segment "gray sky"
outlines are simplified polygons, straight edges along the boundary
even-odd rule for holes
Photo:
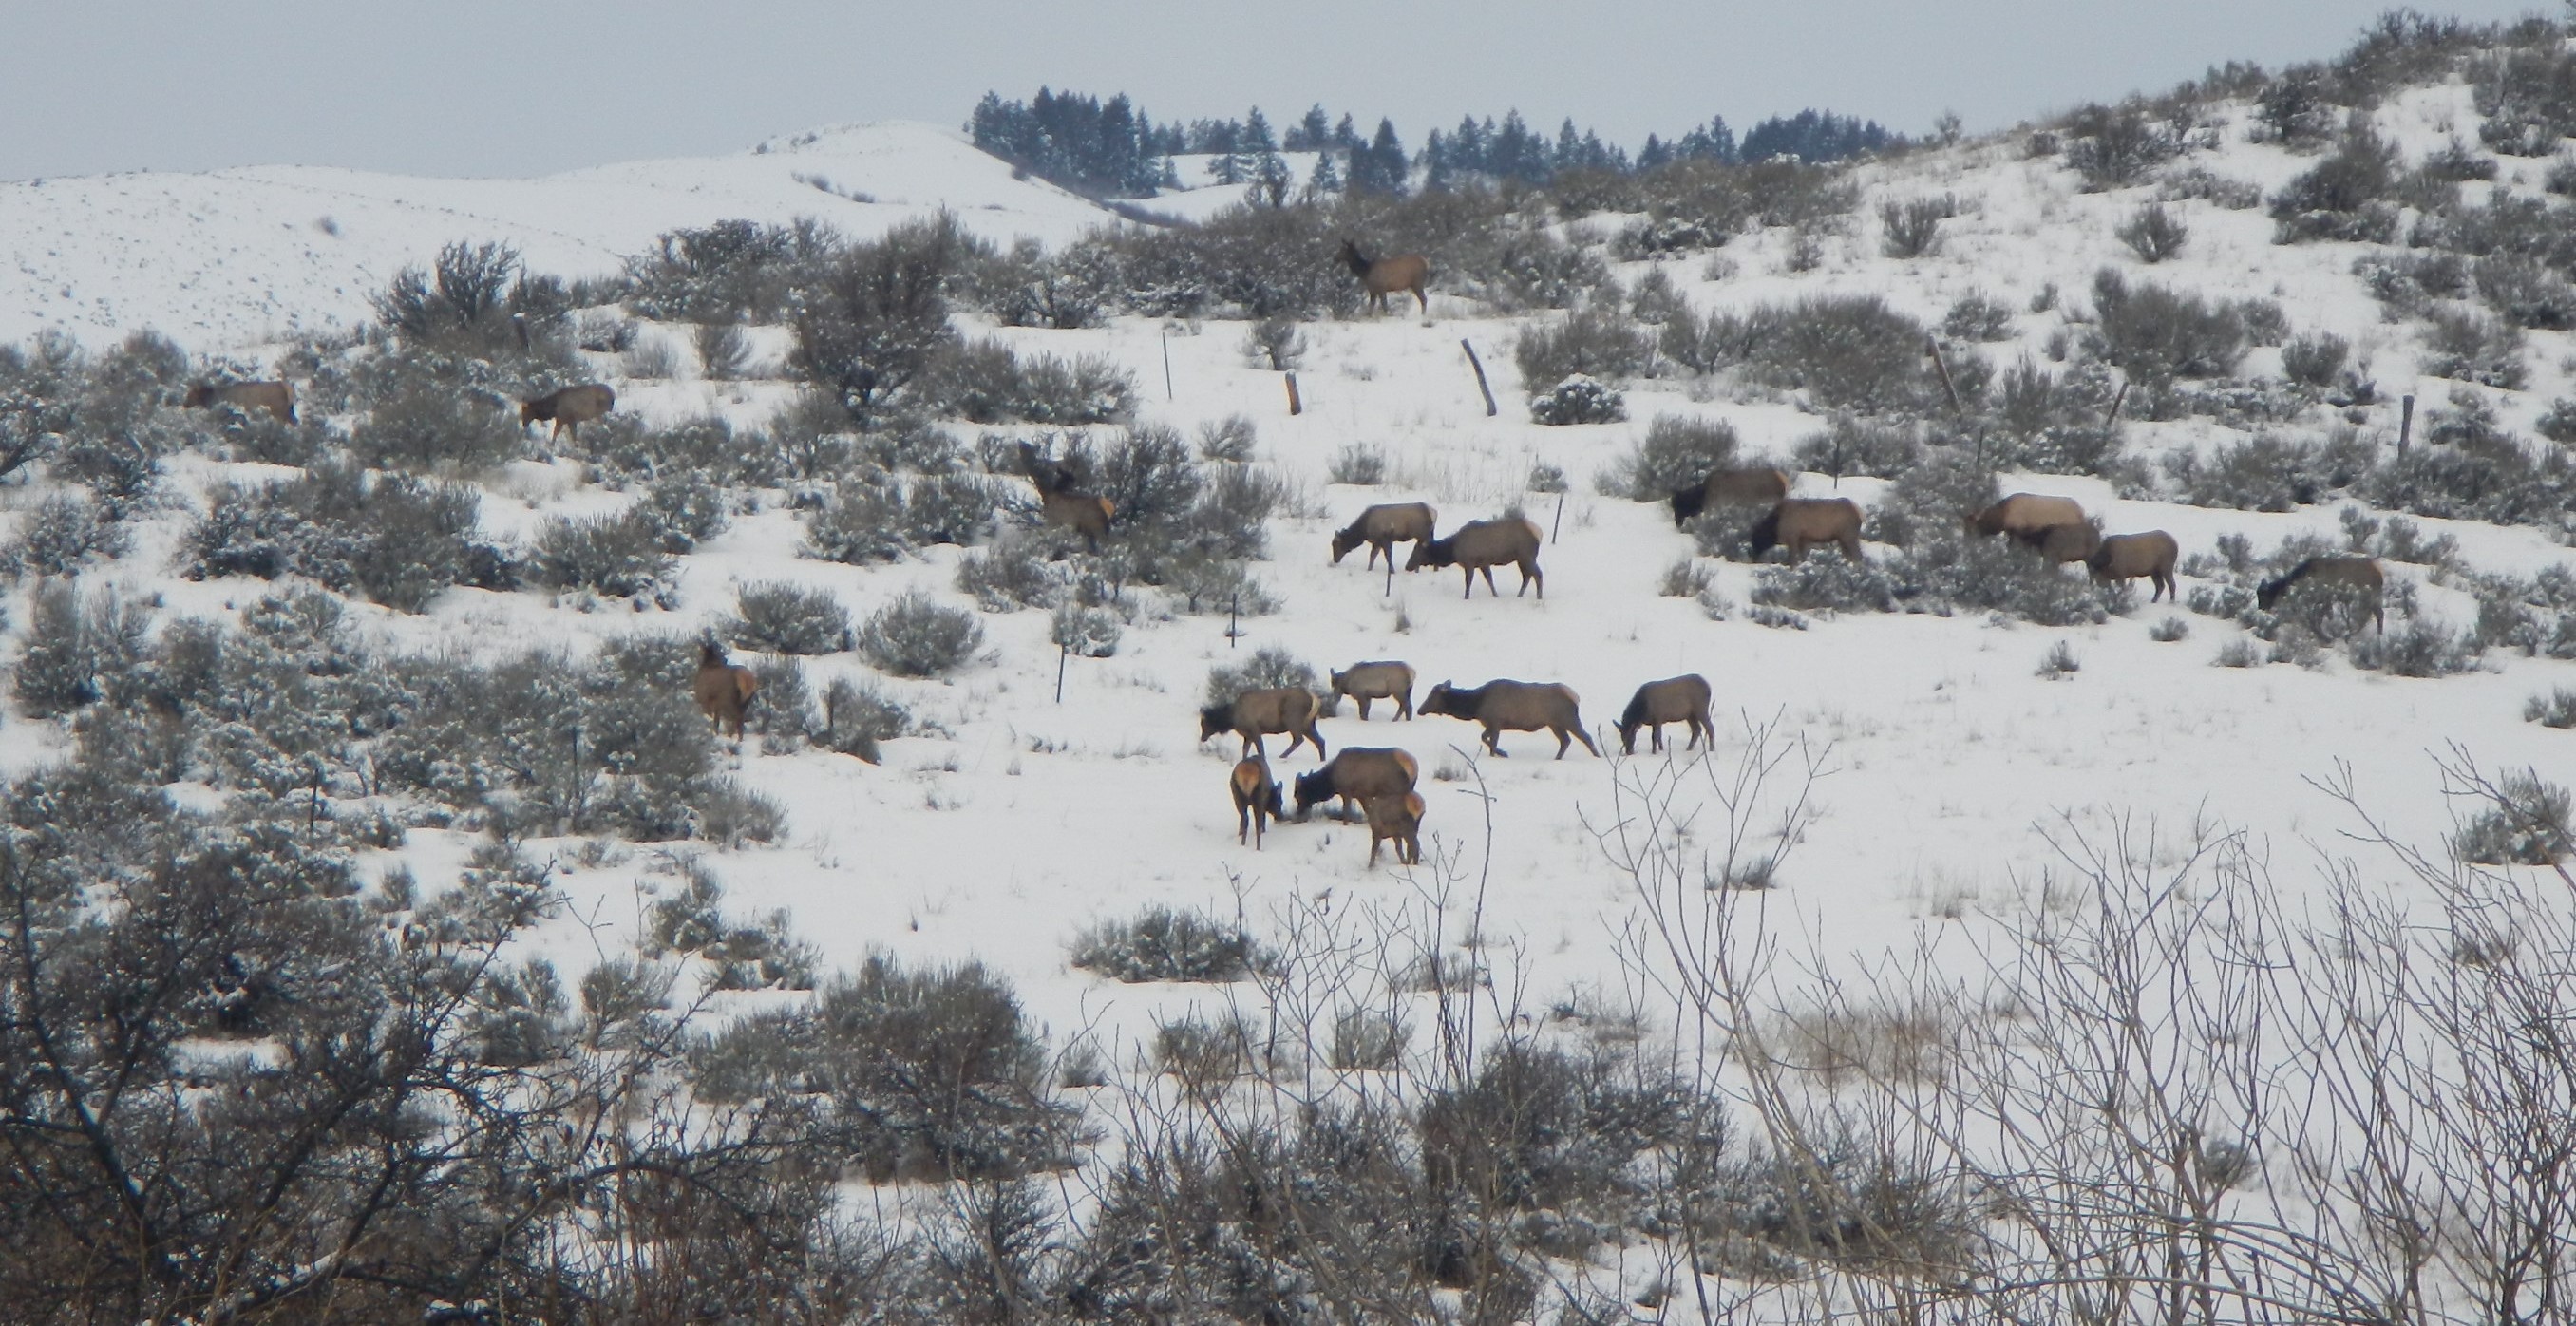
[[[1026,98],[1040,86],[1132,94],[1157,121],[1239,115],[1255,103],[1282,124],[1319,99],[1334,113],[1393,117],[1409,148],[1430,128],[1515,107],[1548,129],[1567,115],[1632,149],[1650,129],[1670,136],[1720,113],[1740,130],[1761,117],[1815,105],[1918,133],[1947,108],[1979,130],[2135,90],[2159,90],[2230,57],[2277,65],[2337,53],[2388,0],[1656,0],[1614,6],[1497,0],[1471,5],[1375,0],[1139,0],[1099,6],[1024,0],[623,0],[252,0],[0,0],[0,178],[276,163],[342,165],[421,174],[524,175],[633,158],[730,152],[770,135],[836,122],[896,118],[960,125],[985,90]],[[2463,0],[2448,11],[2481,22],[2540,10],[2531,0]]]

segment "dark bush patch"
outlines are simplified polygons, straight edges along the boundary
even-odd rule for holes
[[[2474,313],[2436,309],[2429,317],[2425,334],[2426,352],[2423,367],[2428,374],[2517,391],[2527,384],[2528,369],[2523,357],[2523,337],[2515,327]]]
[[[2389,198],[2397,183],[2397,149],[2377,136],[2365,120],[2356,116],[2335,151],[2272,197],[2270,210],[2276,224],[2276,242],[2341,241],[2388,243],[2395,238],[2399,213]]]
[[[871,664],[896,676],[937,677],[969,661],[983,641],[983,629],[972,613],[943,605],[916,589],[893,600],[870,617],[860,632],[858,648]]]
[[[356,589],[374,601],[404,612],[421,612],[440,589],[457,583],[504,590],[513,586],[516,574],[506,554],[479,537],[478,494],[464,485],[429,483],[401,474],[370,475],[354,466],[324,465],[292,480],[249,489],[220,483],[209,494],[209,510],[187,531],[182,574],[191,579],[244,574],[270,580],[289,574],[304,575],[337,592]]]
[[[1650,334],[1612,309],[1595,309],[1571,314],[1561,321],[1529,325],[1524,329],[1513,353],[1525,391],[1534,395],[1549,391],[1569,376],[1580,375],[1613,381],[1643,373],[1653,344]]]
[[[1101,922],[1085,929],[1071,947],[1071,964],[1077,968],[1091,970],[1123,982],[1229,982],[1243,979],[1272,960],[1240,926],[1202,913],[1151,906],[1132,920]]]
[[[737,614],[722,626],[723,633],[737,645],[757,651],[795,655],[829,654],[852,648],[853,640],[849,615],[832,593],[779,582],[746,583],[739,591]]]
[[[1621,422],[1627,417],[1624,394],[1614,388],[1588,376],[1577,375],[1566,378],[1544,393],[1532,396],[1529,402],[1532,421],[1544,425],[1556,426]]]
[[[1659,414],[1633,449],[1604,470],[1598,481],[1602,491],[1641,502],[1666,500],[1674,490],[1697,485],[1714,470],[1734,464],[1739,443],[1736,431],[1723,421]]]
[[[349,441],[352,454],[369,467],[424,472],[450,470],[470,473],[485,470],[517,456],[522,448],[521,428],[507,408],[494,400],[454,390],[432,381],[415,380],[378,404],[356,428]]]
[[[2105,268],[2094,280],[2098,320],[2088,339],[2095,353],[2134,375],[2155,383],[2178,377],[2222,377],[2231,372],[2245,349],[2246,329],[2239,311],[2151,284],[2132,287],[2113,270]]]
[[[552,517],[540,529],[528,556],[527,575],[536,584],[560,591],[586,591],[671,609],[677,605],[677,560],[664,548],[665,532],[659,521],[639,504],[615,515],[589,518]]]
[[[1840,416],[1826,429],[1801,439],[1792,450],[1794,468],[1839,477],[1850,475],[1895,479],[1921,461],[1922,449],[1915,429],[1903,424]]]
[[[2012,339],[2012,311],[2003,304],[1981,293],[1973,292],[1954,301],[1945,314],[1941,333],[1952,341],[1994,342]]]

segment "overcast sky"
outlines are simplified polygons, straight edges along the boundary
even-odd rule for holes
[[[1720,113],[1736,126],[1814,105],[1920,133],[1946,108],[1979,131],[2134,90],[2159,90],[2232,57],[2274,66],[2340,51],[2387,0],[1648,0],[1616,6],[1497,0],[1468,5],[1387,0],[1136,0],[1101,6],[1022,0],[634,0],[557,3],[552,0],[249,0],[0,0],[0,178],[275,163],[333,164],[421,174],[526,175],[618,160],[737,151],[766,136],[832,123],[904,117],[956,127],[988,88],[1023,99],[1041,86],[1132,95],[1158,120],[1237,116],[1256,103],[1283,125],[1316,100],[1369,126],[1391,115],[1409,148],[1430,128],[1514,108],[1547,129],[1567,115],[1632,149],[1650,130],[1670,136]],[[2449,11],[2479,21],[2537,11],[2531,0],[2464,0]]]

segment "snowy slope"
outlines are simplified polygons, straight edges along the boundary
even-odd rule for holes
[[[196,174],[158,172],[0,183],[0,340],[17,341],[50,326],[102,341],[135,326],[155,326],[195,352],[217,351],[366,318],[368,297],[406,263],[419,263],[451,240],[503,240],[518,246],[533,269],[571,277],[611,273],[663,231],[739,217],[775,224],[812,216],[849,235],[864,236],[947,207],[975,232],[1004,243],[1021,236],[1062,243],[1109,218],[1098,206],[1043,181],[1014,178],[1010,167],[932,125],[893,122],[830,128],[778,139],[730,156],[623,163],[532,179],[425,179],[328,168],[269,166]]]

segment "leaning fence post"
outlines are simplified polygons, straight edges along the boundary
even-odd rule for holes
[[[1284,375],[1290,416],[1296,416],[1302,414],[1302,404],[1295,374],[1287,371]]]
[[[1484,369],[1470,342],[1462,337],[1461,345],[1472,368],[1477,384],[1485,402],[1487,417],[1498,415],[1498,407],[1489,385]]]
[[[1965,414],[1951,376],[1936,342],[1927,338],[1927,351],[1934,364],[1949,403],[1956,414]]]
[[[1558,533],[1561,529],[1561,522],[1566,496],[1565,492],[1561,490],[1551,526],[1550,541],[1551,545],[1556,544]]]
[[[2401,428],[2398,444],[2398,453],[2402,458],[2406,453],[2411,435],[2411,423],[2414,412],[2415,398],[2412,394],[2402,396]]]
[[[1061,705],[1067,664],[1070,650],[1068,642],[1060,642],[1059,672],[1056,681],[1055,702]]]
[[[1167,391],[1167,402],[1174,399],[1173,379],[1169,351],[1169,332],[1165,331],[1161,338],[1163,364],[1165,371]]]

